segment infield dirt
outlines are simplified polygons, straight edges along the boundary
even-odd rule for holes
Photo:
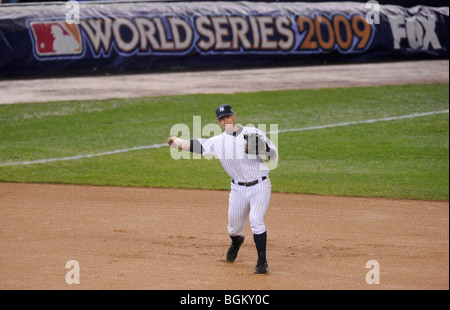
[[[449,202],[441,202],[320,196],[274,193],[267,213],[269,274],[260,278],[252,274],[256,255],[248,223],[244,234],[248,237],[235,263],[226,263],[224,258],[230,242],[226,232],[228,192],[223,191],[32,184],[0,183],[0,289],[219,289],[272,290],[313,289],[449,289]],[[231,92],[285,89],[357,86],[416,83],[448,83],[449,61],[430,61],[338,66],[263,70],[212,72],[208,78],[206,73],[180,73],[175,80],[175,75],[132,75],[124,77],[122,86],[131,92],[123,91],[120,97],[157,95],[179,93]],[[118,97],[117,76],[93,78],[57,79],[0,81],[0,91],[8,93],[0,97],[6,103],[58,100],[92,98]],[[80,267],[80,284],[67,285],[66,280],[66,262],[76,260]],[[376,260],[380,267],[380,284],[367,284],[365,275],[373,269],[365,267],[368,260]],[[60,87],[61,83],[68,85],[65,90]],[[198,89],[201,80],[205,88]]]
[[[449,215],[448,202],[438,202],[336,197],[274,193],[266,217],[268,232],[268,258],[270,273],[264,277],[252,275],[256,254],[248,222],[244,234],[248,237],[234,263],[227,263],[224,258],[230,242],[226,232],[228,192],[173,189],[127,188],[61,185],[1,183],[0,187],[1,259],[1,289],[189,289],[244,290],[339,289],[448,289],[449,277]],[[80,285],[68,285],[65,280],[68,260],[76,260],[80,267]],[[365,266],[369,260],[376,260],[380,267],[380,284],[366,284],[366,274],[372,269]]]

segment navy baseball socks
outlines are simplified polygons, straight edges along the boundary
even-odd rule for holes
[[[237,256],[239,250],[245,239],[245,237],[243,236],[232,236],[230,235],[232,242],[228,250],[226,257],[226,261],[229,262],[234,262]]]
[[[253,235],[256,248],[258,256],[258,260],[253,274],[259,275],[268,274],[269,268],[266,259],[267,232],[260,234],[255,234]],[[230,236],[232,241],[227,253],[226,258],[226,262],[234,262],[237,256],[239,250],[245,240],[245,236]]]
[[[254,274],[258,275],[262,275],[268,273],[269,269],[266,259],[266,252],[267,236],[267,232],[265,232],[261,234],[255,234],[253,235],[256,248],[258,256],[258,261],[254,271]]]

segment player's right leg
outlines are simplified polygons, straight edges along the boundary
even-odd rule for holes
[[[239,250],[244,241],[245,237],[242,235],[245,223],[249,213],[249,206],[248,202],[246,198],[246,194],[245,187],[233,184],[232,187],[229,199],[228,222],[228,232],[232,241],[227,253],[226,260],[229,262],[234,262],[237,256]]]
[[[226,259],[227,262],[233,262],[235,261],[239,250],[243,243],[245,239],[245,237],[241,235],[237,236],[231,236],[230,234],[230,237],[232,241],[230,246],[227,252]]]
[[[242,235],[246,221],[250,211],[250,206],[246,196],[246,187],[233,184],[231,190],[229,198],[228,221],[228,225],[227,229],[230,236],[237,236]]]

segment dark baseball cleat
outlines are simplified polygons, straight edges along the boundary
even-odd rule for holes
[[[269,272],[269,268],[267,262],[262,262],[261,264],[259,261],[255,268],[254,273],[256,275],[263,275],[268,273]]]
[[[239,250],[245,239],[245,237],[243,236],[238,236],[240,237],[237,242],[232,242],[228,250],[226,257],[226,261],[229,262],[234,262],[237,256]]]

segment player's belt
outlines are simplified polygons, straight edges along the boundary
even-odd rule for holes
[[[255,180],[256,181],[246,182],[236,182],[236,181],[232,179],[232,183],[242,186],[250,187],[251,186],[255,185],[259,183],[259,179]],[[261,182],[265,180],[266,178],[267,180],[267,176],[263,176],[262,178],[261,176]]]

